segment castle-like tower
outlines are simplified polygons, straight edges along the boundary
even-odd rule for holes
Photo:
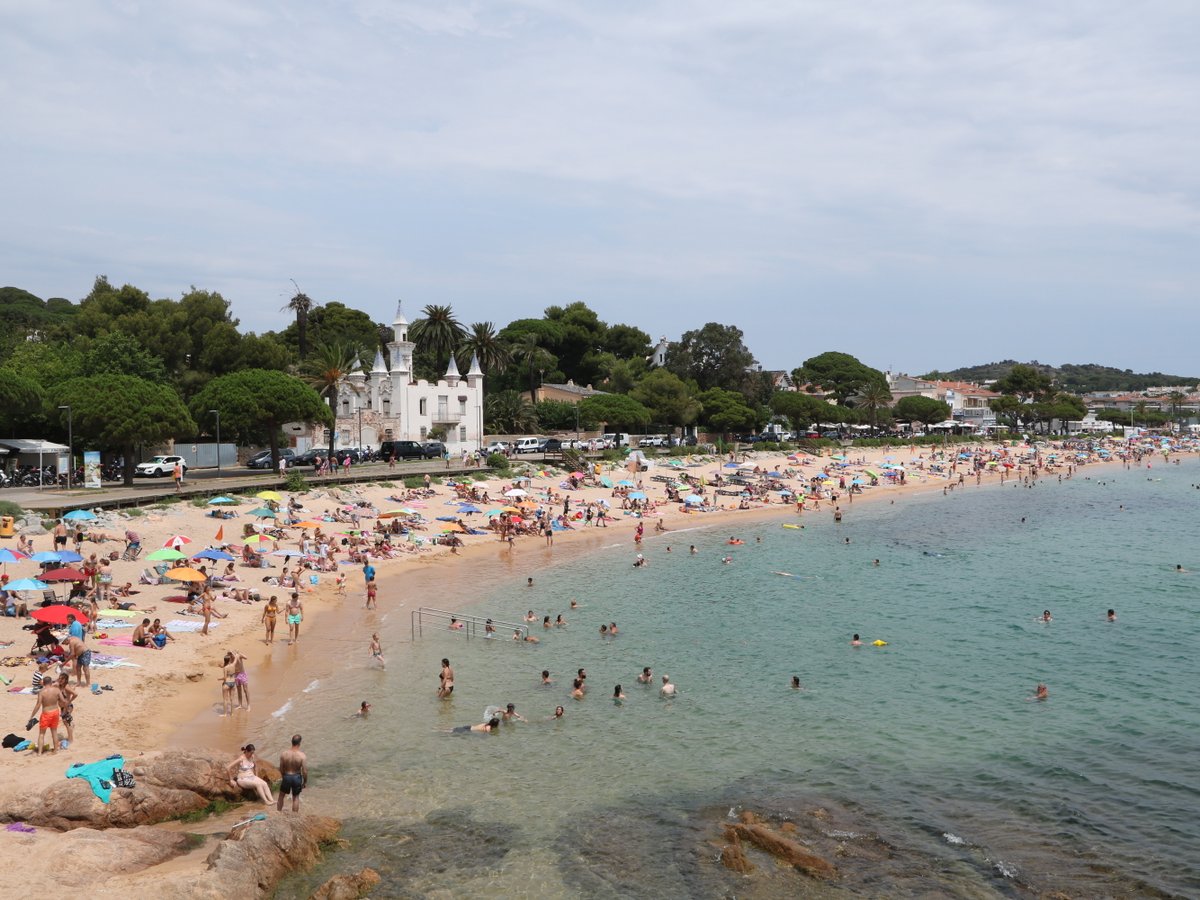
[[[398,303],[392,326],[393,340],[387,344],[388,358],[386,364],[382,352],[377,351],[371,370],[349,374],[338,388],[336,413],[337,447],[378,447],[385,440],[442,440],[452,455],[481,448],[483,435],[483,373],[475,355],[465,378],[459,373],[456,359],[452,355],[445,375],[435,383],[413,380],[413,357],[415,345],[409,338],[409,324],[402,311],[402,303]],[[328,445],[328,435],[313,434],[315,446]]]

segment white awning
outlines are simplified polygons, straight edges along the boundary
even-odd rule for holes
[[[11,451],[20,454],[32,454],[41,453],[45,454],[70,452],[68,446],[37,439],[0,439],[0,448],[7,452]]]

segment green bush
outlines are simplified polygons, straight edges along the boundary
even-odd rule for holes
[[[378,483],[380,487],[390,489],[395,487],[395,483],[390,481],[382,481]]]
[[[192,498],[189,504],[193,507],[198,508],[203,508],[207,506],[209,502],[205,499],[200,497]]]
[[[493,453],[488,455],[486,462],[488,467],[504,472],[508,471],[510,467],[510,462],[507,456],[501,453]]]
[[[403,479],[403,483],[406,488],[412,489],[423,488],[424,486],[424,476],[408,476]]]
[[[12,517],[17,520],[23,516],[23,510],[19,505],[11,501],[4,500],[0,500],[0,515]]]
[[[127,510],[127,515],[133,518],[141,517],[145,515],[145,511],[138,507],[135,507]]]
[[[286,476],[284,486],[287,491],[292,492],[302,492],[308,490],[308,484],[303,474],[298,469],[289,469]]]

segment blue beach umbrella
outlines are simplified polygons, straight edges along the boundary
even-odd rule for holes
[[[63,563],[80,562],[84,559],[80,554],[73,551],[65,551],[57,551],[56,556],[58,557],[58,561]]]
[[[724,468],[738,468],[739,464],[735,462],[728,462],[724,464]]]
[[[465,504],[458,508],[458,512],[464,514],[472,514],[482,512],[479,508],[469,504]]]
[[[58,552],[48,551],[41,551],[32,555],[30,559],[36,562],[45,562],[58,563],[64,561]]]
[[[207,505],[222,505],[235,504],[239,502],[232,498],[225,496],[221,496],[210,499]]]
[[[64,520],[84,521],[89,520],[93,520],[97,517],[88,510],[77,509],[69,512],[63,516]]]
[[[627,479],[623,479],[617,482],[617,486],[622,486],[629,487],[634,486],[634,482]]]
[[[28,578],[11,581],[7,585],[5,590],[18,592],[25,591],[41,591],[49,588],[48,584],[37,579]]]
[[[0,563],[6,563],[23,561],[30,558],[6,548],[0,548]]]
[[[629,499],[641,500],[646,499],[646,494],[640,491],[632,492],[628,495]]]
[[[272,510],[265,507],[260,507],[250,512],[249,514],[261,518],[276,518],[276,513]]]
[[[216,561],[218,560],[225,561],[231,561],[235,559],[234,556],[226,552],[210,548],[202,551],[194,555],[192,559],[204,559]]]
[[[608,488],[613,488],[613,483],[607,476],[603,476],[599,479],[602,486]]]
[[[704,502],[702,497],[695,495],[690,495],[684,498],[684,502],[691,505],[700,504]]]

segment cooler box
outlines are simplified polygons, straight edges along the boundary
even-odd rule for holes
[[[14,518],[10,516],[0,516],[0,537],[11,538],[14,534]]]

